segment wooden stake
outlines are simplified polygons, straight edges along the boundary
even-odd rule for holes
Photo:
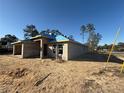
[[[124,61],[123,64],[122,63],[120,73],[122,73],[124,68]]]
[[[119,27],[116,34],[115,39],[114,41],[111,49],[108,57],[107,62],[108,63],[112,53],[115,45],[120,32],[120,27]]]

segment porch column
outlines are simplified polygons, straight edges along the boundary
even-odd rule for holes
[[[23,43],[22,45],[21,52],[21,58],[24,58],[25,56],[25,52],[24,54],[25,50],[24,52],[25,48]]]
[[[40,40],[40,57],[42,60],[43,56],[43,42],[44,41]]]
[[[15,45],[13,45],[13,55],[15,55]]]
[[[56,53],[55,51],[56,55],[56,59],[58,59],[58,44],[56,44]]]

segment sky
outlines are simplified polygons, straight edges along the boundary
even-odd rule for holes
[[[94,24],[96,29],[95,31],[98,33],[102,34],[103,37],[101,41],[100,40],[100,45],[102,45],[106,43],[109,44],[113,42],[118,27],[121,27],[121,31],[119,36],[117,40],[117,42],[124,42],[124,0],[0,0],[0,37],[2,37],[7,34],[9,34],[16,35],[19,39],[23,39],[24,37],[23,29],[28,25],[30,24],[34,24],[39,31],[41,31],[47,29],[57,29],[64,34],[68,36],[69,35],[73,35],[75,39],[76,40],[82,42],[82,37],[80,34],[80,26],[85,24],[92,23]]]

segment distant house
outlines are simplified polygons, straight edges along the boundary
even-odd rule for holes
[[[18,55],[22,58],[38,57],[41,58],[54,58],[58,56],[62,58],[63,60],[67,60],[74,59],[82,55],[87,52],[88,52],[88,47],[76,41],[70,39],[62,34],[54,35],[50,34],[48,35],[38,35],[34,37],[33,37],[29,40],[25,40],[12,43],[13,45],[13,55]]]

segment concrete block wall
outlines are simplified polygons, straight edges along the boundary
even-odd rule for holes
[[[75,59],[81,56],[85,53],[88,52],[88,48],[87,47],[80,44],[73,43],[69,42],[71,43],[68,43],[68,59]]]
[[[22,44],[22,54],[23,58],[32,57],[40,57],[40,44],[39,44],[35,42],[29,42],[27,43],[28,42]]]

